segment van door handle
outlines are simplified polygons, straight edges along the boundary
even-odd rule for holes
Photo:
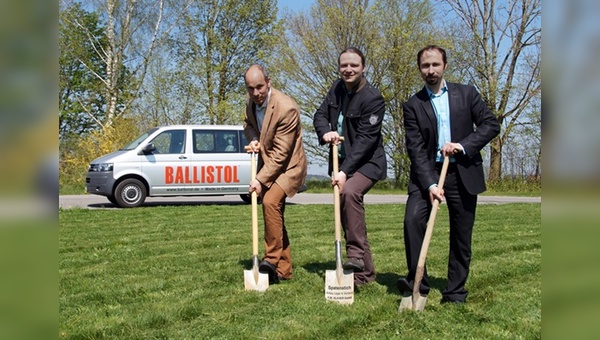
[[[187,157],[183,155],[181,155],[177,158],[182,159],[187,159]]]

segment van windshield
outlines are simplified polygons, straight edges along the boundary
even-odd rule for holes
[[[124,151],[131,150],[135,149],[138,145],[150,135],[158,129],[159,128],[152,128],[138,137],[126,146],[125,147],[120,149],[120,150]]]

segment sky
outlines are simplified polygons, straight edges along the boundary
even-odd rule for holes
[[[292,11],[305,11],[309,9],[310,7],[314,2],[313,0],[278,0],[278,5],[280,13],[281,12],[285,9]]]

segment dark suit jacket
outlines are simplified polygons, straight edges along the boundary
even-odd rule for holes
[[[293,197],[305,181],[307,170],[307,163],[302,140],[302,131],[299,108],[293,99],[279,91],[271,87],[271,93],[260,134],[258,127],[253,103],[251,99],[247,99],[245,115],[244,130],[248,141],[258,140],[261,145],[259,164],[259,170],[256,177],[262,184],[269,188],[276,182],[284,191],[288,197]]]
[[[478,194],[486,190],[480,150],[492,140],[500,132],[500,127],[496,118],[484,103],[476,89],[472,86],[446,82],[448,88],[451,132],[451,142],[459,143],[464,147],[465,155],[455,155],[458,173],[468,192],[474,195]],[[435,169],[436,154],[438,150],[438,128],[436,115],[425,86],[421,91],[409,99],[403,106],[407,149],[411,162],[408,193],[418,190],[427,190],[431,184],[438,183],[439,177]]]
[[[358,172],[373,180],[381,180],[386,178],[387,172],[386,156],[384,151],[381,130],[383,120],[385,112],[385,103],[380,92],[365,80],[363,80],[355,93],[350,99],[344,112],[343,129],[344,140],[343,145],[346,157],[342,162],[339,170],[344,172],[349,177]],[[313,125],[317,134],[320,144],[324,144],[323,135],[331,131],[337,131],[338,118],[342,105],[342,99],[346,94],[346,87],[342,80],[338,79],[331,87],[326,97],[314,115]],[[330,148],[329,163],[329,173],[332,173],[332,159]]]

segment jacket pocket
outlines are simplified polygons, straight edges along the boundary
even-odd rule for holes
[[[353,108],[349,109],[344,114],[344,116],[350,118],[359,118],[361,115],[361,111],[357,109],[351,109]]]

